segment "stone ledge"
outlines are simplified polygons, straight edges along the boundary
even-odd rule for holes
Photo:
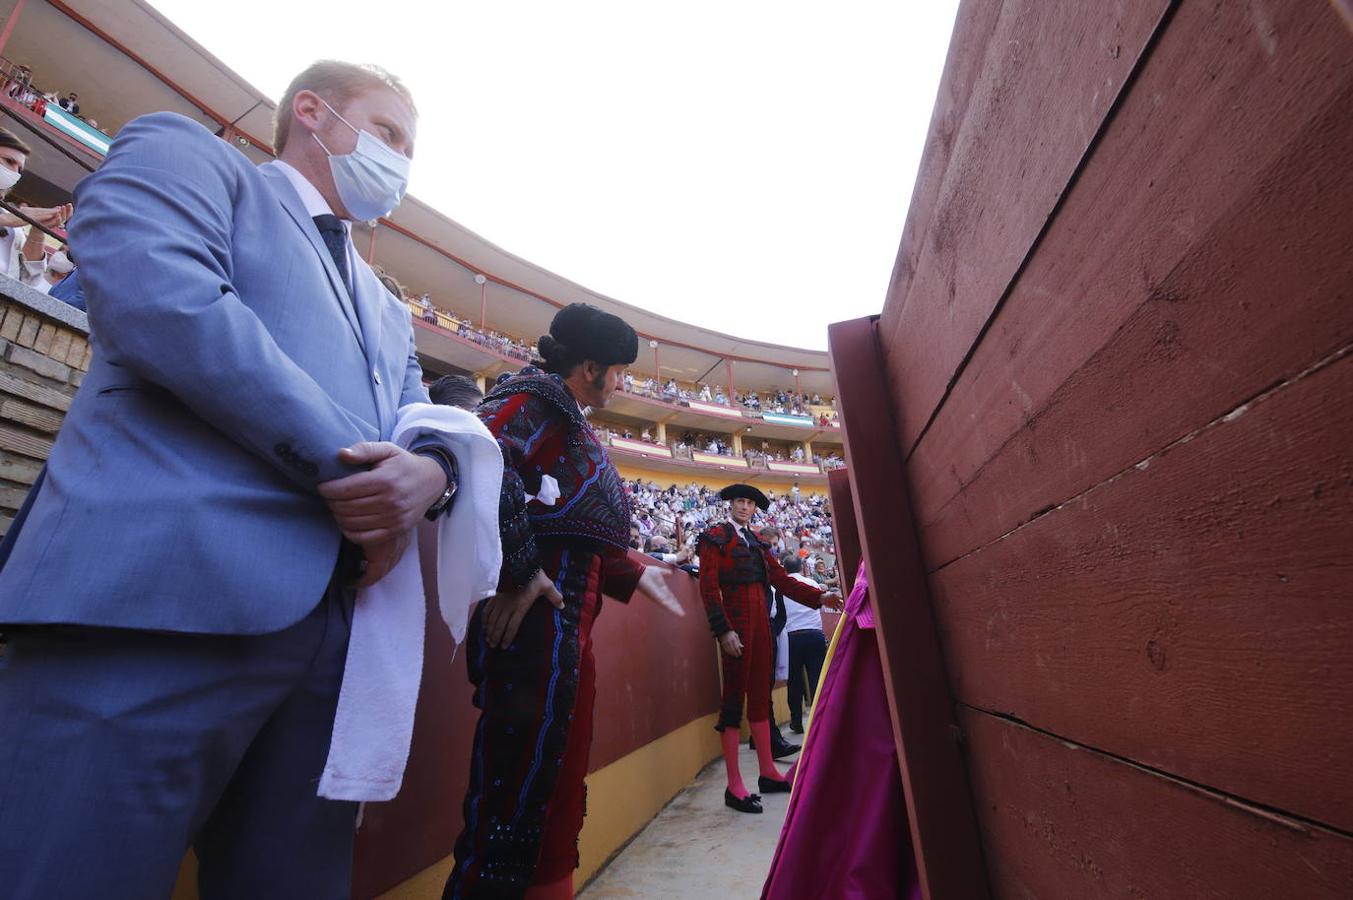
[[[7,301],[27,308],[47,318],[66,325],[86,336],[89,332],[88,317],[84,312],[6,276],[0,275],[0,301]]]

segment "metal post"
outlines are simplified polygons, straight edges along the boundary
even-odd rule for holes
[[[376,242],[376,233],[380,223],[375,223],[372,228],[369,240],[367,260],[369,266],[374,262],[374,253]]]
[[[486,302],[487,280],[482,274],[476,276],[476,281],[478,281],[481,289],[481,323],[480,327],[481,331],[486,331]]]

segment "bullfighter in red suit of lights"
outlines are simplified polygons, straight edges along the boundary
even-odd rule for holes
[[[769,501],[761,491],[749,485],[737,484],[724,488],[719,497],[730,502],[730,521],[711,527],[699,538],[700,588],[712,632],[718,640],[723,656],[723,697],[718,724],[727,771],[726,805],[741,812],[762,813],[759,795],[748,792],[741,778],[737,757],[744,698],[760,766],[758,782],[761,793],[789,792],[789,784],[774,763],[769,726],[771,707],[771,646],[767,598],[772,585],[790,598],[811,607],[840,605],[840,596],[789,577],[771,551],[750,528],[755,508],[768,509]]]
[[[602,593],[625,602],[636,590],[680,615],[681,608],[666,579],[687,577],[676,570],[645,566],[627,557],[631,516],[625,487],[585,416],[584,406],[603,407],[637,353],[637,334],[621,318],[584,304],[573,304],[559,312],[539,344],[542,363],[500,381],[476,411],[502,448],[505,465],[499,517],[504,561],[498,594],[476,608],[467,636],[468,668],[481,716],[475,732],[464,812],[465,828],[455,844],[455,865],[443,896],[471,900],[571,898],[579,832],[582,826],[595,685],[591,626],[600,609]]]

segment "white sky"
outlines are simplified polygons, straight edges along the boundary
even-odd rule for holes
[[[412,89],[421,114],[411,193],[516,255],[618,300],[732,334],[803,347],[826,348],[826,324],[881,310],[952,29],[957,0],[839,0],[835,3],[767,2],[552,2],[299,2],[152,0],[153,6],[274,100],[297,71],[321,56],[381,64],[400,76]]]

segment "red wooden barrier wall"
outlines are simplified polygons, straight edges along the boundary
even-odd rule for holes
[[[1339,3],[1163,1],[1111,4],[1027,1],[962,5],[886,307],[876,323],[851,323],[874,336],[888,386],[882,397],[839,376],[847,428],[866,414],[888,424],[904,471],[948,687],[955,701],[992,893],[1012,897],[1353,897],[1353,491],[1353,33]],[[881,495],[855,491],[870,572],[896,542],[896,533],[869,527]]]
[[[357,839],[354,878],[354,897],[373,897],[447,857],[463,823],[461,806],[468,779],[468,761],[477,711],[473,707],[463,651],[452,662],[451,637],[439,615],[429,615],[424,672],[410,757],[401,793],[389,803],[367,805]],[[595,728],[589,771],[595,771],[694,720],[717,712],[720,694],[717,660],[694,577],[683,582],[678,594],[687,615],[677,619],[638,596],[628,605],[607,599],[594,626],[597,681]],[[631,555],[646,564],[661,565],[648,556]]]

